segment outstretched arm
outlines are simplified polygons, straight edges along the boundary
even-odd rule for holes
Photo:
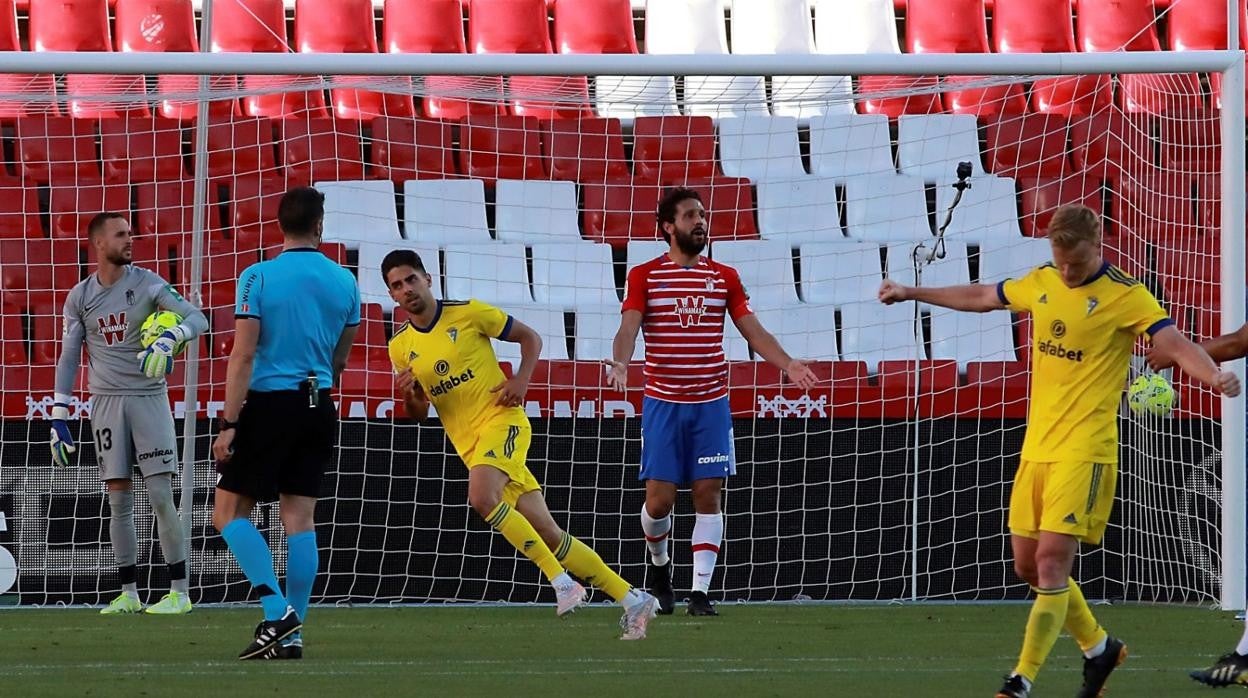
[[[980,312],[1004,309],[1005,305],[1001,299],[996,286],[983,284],[973,284],[943,287],[919,287],[905,286],[886,279],[881,285],[878,294],[879,301],[887,305],[902,301],[917,301],[961,311]]]
[[[1239,379],[1232,372],[1220,370],[1208,353],[1200,346],[1192,342],[1172,325],[1156,332],[1151,339],[1158,352],[1173,358],[1175,363],[1185,372],[1210,387],[1216,392],[1235,397],[1240,393]]]
[[[734,320],[742,335],[757,354],[769,363],[786,372],[791,380],[803,389],[811,389],[817,381],[813,373],[803,361],[791,357],[781,346],[775,336],[764,328],[755,314],[751,313]]]
[[[1248,324],[1244,324],[1237,331],[1204,341],[1200,345],[1214,362],[1222,362],[1234,360],[1248,355]],[[1148,363],[1155,371],[1175,366],[1175,357],[1166,353],[1155,342],[1150,347],[1147,354]]]

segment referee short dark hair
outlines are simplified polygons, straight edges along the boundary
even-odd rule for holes
[[[307,237],[315,233],[324,216],[324,194],[312,187],[305,186],[290,189],[282,196],[278,210],[279,225],[286,236]]]
[[[427,273],[420,256],[414,251],[409,249],[395,249],[388,253],[383,259],[381,265],[381,272],[384,283],[389,284],[388,277],[388,273],[393,269],[403,266],[409,266],[420,272]]]

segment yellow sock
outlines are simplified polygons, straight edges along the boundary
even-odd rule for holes
[[[1064,586],[1056,589],[1035,589],[1037,597],[1032,606],[1026,628],[1023,645],[1018,664],[1015,669],[1016,673],[1033,682],[1046,659],[1060,633],[1066,618],[1070,594],[1068,587]]]
[[[565,532],[555,552],[556,558],[566,566],[567,570],[577,577],[595,586],[619,603],[633,587],[607,566],[598,554],[588,546]]]
[[[1102,628],[1094,617],[1088,604],[1079,587],[1073,579],[1068,579],[1069,595],[1069,603],[1064,627],[1077,642],[1082,651],[1086,651],[1096,646],[1107,637],[1107,632]]]
[[[500,502],[486,519],[487,523],[496,530],[521,553],[537,565],[551,582],[565,571],[564,569],[527,519],[505,502]]]

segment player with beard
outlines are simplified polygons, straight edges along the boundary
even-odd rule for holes
[[[646,358],[642,426],[641,480],[645,482],[646,499],[640,516],[651,560],[648,571],[650,592],[659,599],[660,613],[671,614],[675,603],[668,542],[672,526],[671,514],[679,487],[690,486],[696,518],[691,540],[694,574],[687,614],[697,616],[719,615],[707,596],[723,534],[721,493],[726,477],[735,473],[732,421],[727,394],[727,366],[722,348],[725,317],[729,315],[757,355],[786,372],[791,381],[805,390],[813,386],[817,379],[804,362],[791,358],[754,315],[736,269],[700,255],[708,243],[707,213],[697,191],[677,187],[664,196],[657,210],[659,229],[671,248],[662,256],[633,268],[628,275],[620,327],[614,339],[608,382],[619,391],[626,389],[628,366],[639,330],[644,332]]]

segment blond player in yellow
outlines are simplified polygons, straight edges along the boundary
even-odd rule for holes
[[[1100,221],[1096,213],[1084,206],[1064,206],[1055,212],[1047,231],[1054,260],[1019,278],[992,284],[916,289],[885,280],[878,295],[885,305],[910,299],[958,310],[981,312],[1004,309],[1032,314],[1032,387],[1027,430],[1010,500],[1008,521],[1016,573],[1036,591],[1018,663],[996,695],[1000,698],[1027,698],[1037,674],[1064,626],[1085,655],[1081,698],[1099,696],[1111,671],[1126,658],[1126,646],[1099,626],[1077,584],[1070,576],[1080,541],[1099,545],[1111,512],[1117,477],[1118,441],[1116,421],[1134,342],[1144,334],[1189,374],[1219,392],[1236,396],[1241,388],[1233,373],[1220,371],[1206,352],[1181,334],[1153,296],[1138,281],[1102,259]]]
[[[543,342],[536,332],[499,309],[478,301],[437,301],[432,294],[431,279],[418,255],[411,250],[393,250],[384,258],[380,269],[392,299],[406,310],[411,318],[389,342],[389,354],[396,372],[396,387],[411,418],[423,420],[432,402],[449,438],[469,470],[469,504],[506,540],[541,569],[556,591],[558,616],[574,611],[585,600],[586,590],[568,572],[601,589],[624,607],[622,640],[644,639],[650,619],[655,616],[659,602],[649,594],[631,587],[590,548],[558,527],[550,514],[537,481],[525,463],[532,433],[522,402]],[[520,343],[521,363],[510,380],[501,371],[489,339]]]

